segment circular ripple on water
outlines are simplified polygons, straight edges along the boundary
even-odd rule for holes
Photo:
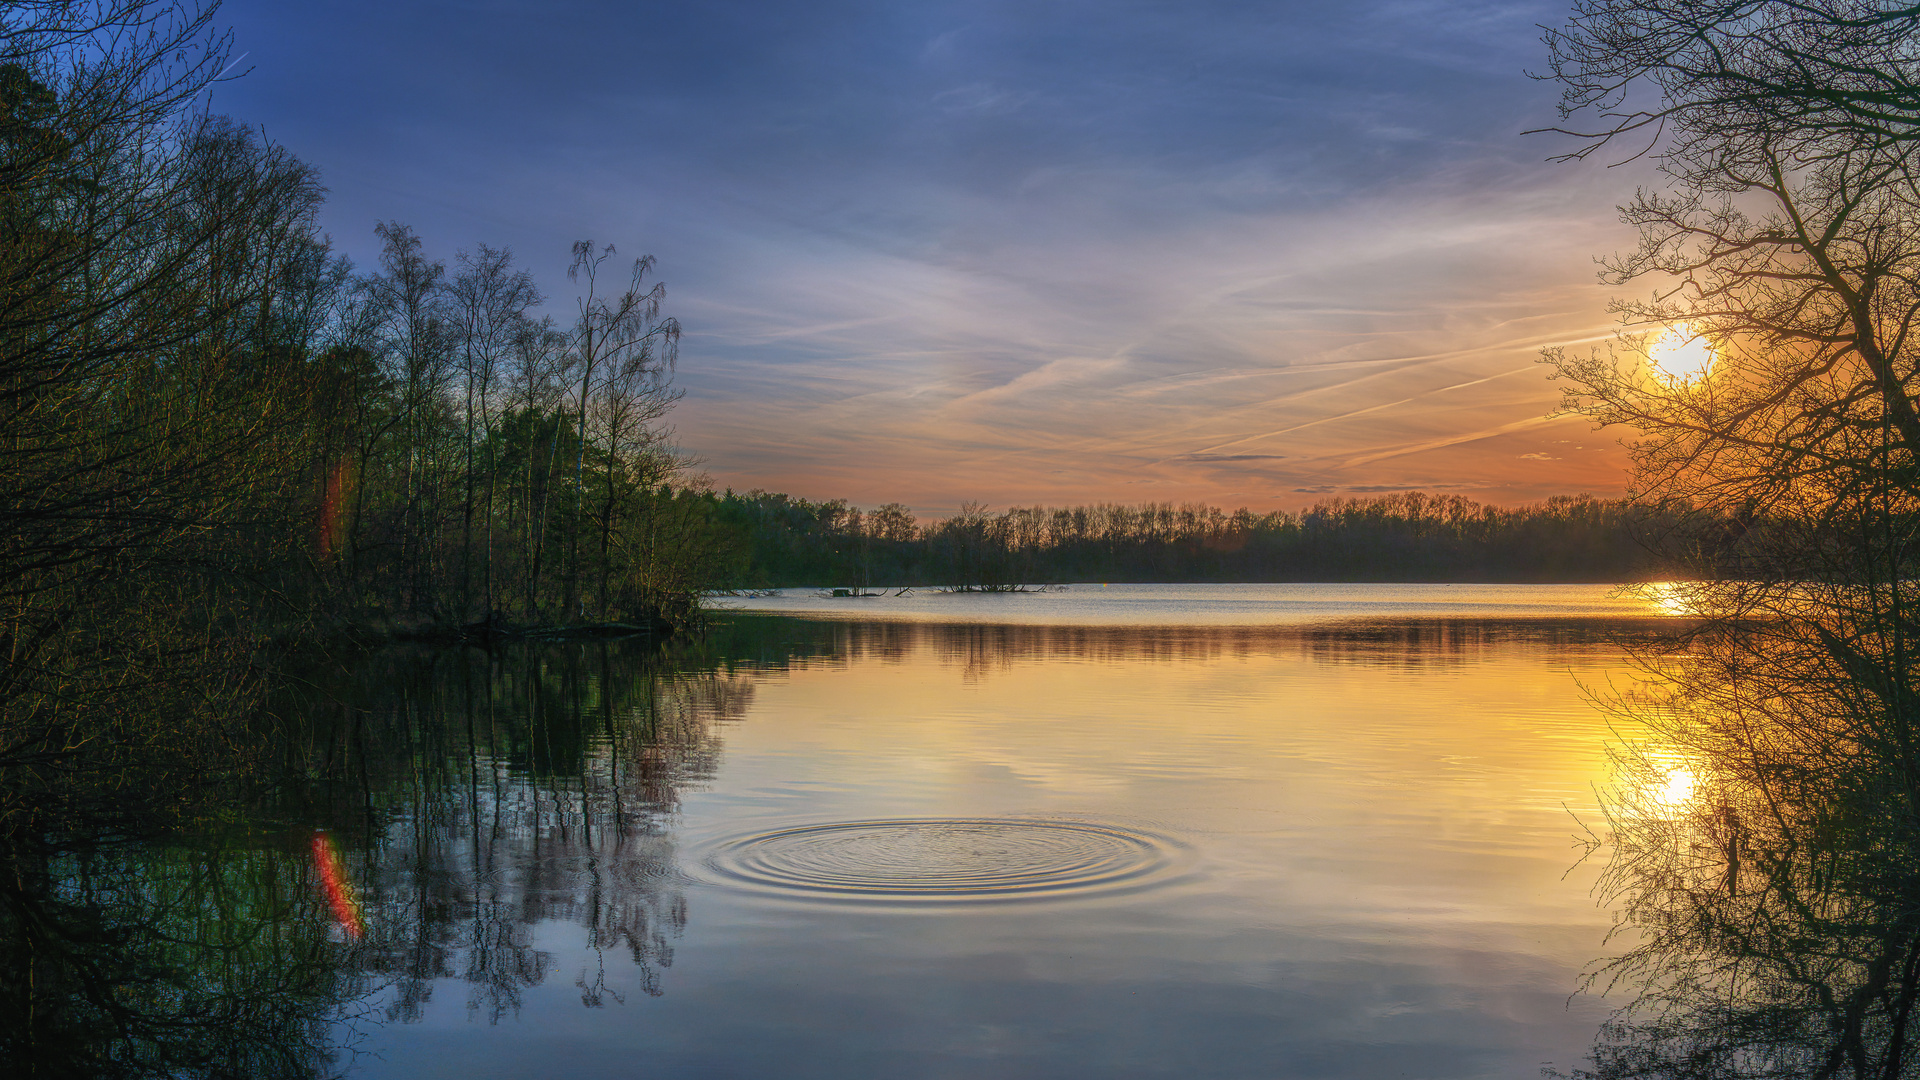
[[[711,850],[705,865],[727,884],[821,897],[857,900],[965,902],[1048,898],[1132,890],[1164,880],[1174,868],[1179,846],[1155,834],[1109,824],[1054,820],[941,818],[880,820],[801,825],[723,841]]]

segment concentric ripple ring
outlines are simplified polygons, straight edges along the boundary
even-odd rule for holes
[[[711,849],[705,864],[722,883],[740,887],[847,900],[962,902],[1050,898],[1137,889],[1165,879],[1176,863],[1180,847],[1162,836],[1111,824],[1062,820],[993,818],[879,819],[801,825],[724,840]]]

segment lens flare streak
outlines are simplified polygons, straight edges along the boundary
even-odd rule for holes
[[[357,893],[347,875],[346,868],[337,844],[329,835],[322,831],[316,831],[311,842],[316,870],[334,918],[350,940],[358,940],[364,932],[364,921]]]

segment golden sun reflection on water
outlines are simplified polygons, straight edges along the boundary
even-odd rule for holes
[[[790,669],[758,685],[753,723],[729,733],[727,778],[750,791],[806,791],[795,822],[903,817],[1088,815],[1097,820],[1140,821],[1193,843],[1208,863],[1234,868],[1207,904],[1232,906],[1263,925],[1339,926],[1368,941],[1388,932],[1443,949],[1470,925],[1476,940],[1503,940],[1544,927],[1569,950],[1550,961],[1577,971],[1596,937],[1591,898],[1574,879],[1569,815],[1597,821],[1594,793],[1612,782],[1606,751],[1610,720],[1578,691],[1579,682],[1607,683],[1626,671],[1611,645],[1555,643],[1549,631],[1487,632],[1482,624],[1410,624],[1387,631],[1293,632],[1239,628],[979,628],[871,624],[850,628],[848,645],[872,637],[843,661]]]
[[[1658,615],[1672,617],[1693,617],[1699,613],[1698,597],[1699,583],[1684,581],[1649,582],[1637,590],[1650,601]]]
[[[1651,793],[1652,801],[1656,806],[1672,810],[1681,808],[1691,801],[1699,786],[1699,779],[1691,769],[1681,766],[1670,769]]]
[[[1617,768],[1611,786],[1619,800],[1618,807],[1630,817],[1645,821],[1679,822],[1704,794],[1709,780],[1700,762],[1689,754],[1667,747],[1643,745],[1633,751],[1623,766]]]
[[[1648,347],[1648,358],[1659,375],[1671,385],[1684,386],[1703,380],[1710,372],[1716,360],[1716,354],[1710,341],[1703,335],[1695,332],[1690,324],[1682,323],[1671,327]]]

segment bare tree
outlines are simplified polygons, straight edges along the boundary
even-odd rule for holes
[[[610,617],[610,591],[614,574],[614,538],[635,514],[644,514],[657,487],[665,484],[685,467],[685,460],[668,444],[672,434],[660,423],[682,395],[670,385],[668,369],[643,350],[628,353],[602,385],[590,415],[592,433],[601,453],[601,491],[593,515],[599,534],[599,566],[598,609],[602,621]],[[644,564],[652,564],[655,553],[649,543]]]
[[[1836,137],[1850,141],[1911,141],[1920,136],[1920,91],[1910,49],[1920,5],[1870,0],[1737,0],[1703,3],[1692,0],[1579,0],[1566,24],[1546,32],[1550,78],[1562,83],[1561,126],[1551,129],[1581,140],[1567,158],[1583,158],[1611,146],[1632,157],[1658,149],[1667,138],[1668,156],[1713,153],[1761,137],[1789,158]]]
[[[560,437],[565,425],[559,421],[564,398],[563,381],[570,371],[569,336],[554,327],[550,319],[520,324],[513,336],[506,398],[524,431],[520,493],[520,528],[521,593],[524,613],[531,619],[538,614],[539,585],[545,564],[551,488],[559,467]],[[543,452],[537,438],[543,418],[550,429]]]
[[[1790,548],[1749,545],[1744,576],[1873,573],[1883,583],[1899,576],[1886,558],[1905,558],[1903,541],[1875,545],[1873,558],[1853,539],[1838,549],[1806,542],[1911,514],[1920,423],[1913,399],[1920,368],[1914,337],[1920,304],[1920,193],[1913,180],[1918,143],[1897,123],[1841,122],[1854,106],[1817,106],[1789,81],[1763,99],[1761,89],[1781,82],[1782,63],[1817,43],[1851,42],[1851,58],[1867,66],[1851,85],[1905,85],[1918,23],[1910,12],[1860,4],[1750,4],[1704,27],[1672,3],[1587,5],[1572,28],[1548,37],[1569,86],[1567,107],[1601,114],[1590,149],[1656,115],[1673,130],[1658,152],[1667,190],[1641,191],[1623,210],[1641,236],[1638,248],[1605,264],[1608,282],[1651,284],[1649,298],[1619,303],[1627,331],[1614,348],[1580,356],[1551,351],[1571,409],[1642,432],[1633,447],[1637,488],[1644,498],[1684,498],[1736,523],[1795,521],[1808,527]],[[1712,349],[1711,370],[1678,377],[1658,362],[1679,338],[1699,339]],[[1620,113],[1619,100],[1635,91],[1629,76],[1646,80],[1664,105]],[[1688,26],[1726,47],[1712,55],[1666,37]],[[1602,49],[1633,46],[1651,52],[1637,60],[1600,65]]]
[[[369,280],[369,290],[381,318],[380,351],[399,395],[404,459],[403,493],[397,528],[408,607],[418,611],[430,602],[439,537],[442,472],[437,430],[447,405],[446,397],[454,372],[453,322],[445,306],[445,266],[426,258],[420,238],[406,225],[389,222],[375,226],[382,241],[381,272]]]
[[[291,553],[271,542],[267,519],[291,503],[300,396],[285,302],[294,255],[312,265],[311,212],[319,194],[306,165],[197,108],[202,93],[226,67],[227,38],[209,30],[212,4],[46,2],[9,4],[0,14],[0,532],[0,759],[13,793],[47,783],[29,802],[0,808],[36,814],[63,800],[92,798],[78,778],[97,768],[178,766],[144,806],[179,805],[189,778],[231,752],[232,689],[246,680],[236,644],[258,625],[232,583]],[[117,776],[96,794],[122,811],[144,804],[137,785]]]
[[[610,296],[599,292],[598,275],[603,264],[616,253],[612,244],[596,251],[592,242],[575,242],[568,280],[583,284],[573,342],[579,381],[577,401],[579,441],[573,485],[576,526],[571,531],[563,601],[567,614],[572,617],[578,604],[580,518],[583,510],[588,408],[604,372],[617,374],[635,385],[662,385],[676,362],[680,328],[676,320],[660,316],[665,291],[663,282],[645,283],[655,263],[651,255],[634,260],[626,289]],[[606,526],[602,528],[602,551],[608,549]]]
[[[1920,138],[1920,8],[1856,0],[1683,3],[1676,0],[1581,2],[1571,23],[1547,37],[1563,100],[1578,159],[1630,135],[1629,151],[1656,155],[1663,190],[1641,191],[1623,210],[1640,243],[1606,264],[1606,281],[1648,287],[1646,298],[1619,303],[1624,330],[1612,347],[1581,356],[1550,349],[1570,410],[1632,429],[1635,496],[1704,510],[1681,535],[1699,580],[1678,597],[1711,622],[1672,651],[1642,658],[1661,690],[1641,713],[1670,745],[1699,748],[1720,775],[1667,829],[1616,821],[1612,895],[1625,901],[1624,925],[1646,941],[1614,962],[1642,991],[1598,1056],[1603,1076],[1910,1076],[1909,1019],[1920,991],[1913,883],[1879,871],[1909,859],[1920,761],[1920,687],[1914,680],[1916,554],[1920,556],[1920,341]],[[1701,343],[1689,364],[1675,361],[1688,340]]]
[[[496,386],[511,355],[516,338],[524,332],[529,312],[543,301],[528,271],[513,269],[511,252],[481,245],[471,254],[463,251],[457,256],[461,269],[447,288],[460,336],[459,364],[464,403],[465,495],[463,501],[461,616],[464,620],[471,595],[471,570],[476,478],[474,455],[476,441],[485,451],[485,500],[479,509],[484,527],[484,606],[489,618],[495,610],[493,533],[497,450],[492,421]]]

